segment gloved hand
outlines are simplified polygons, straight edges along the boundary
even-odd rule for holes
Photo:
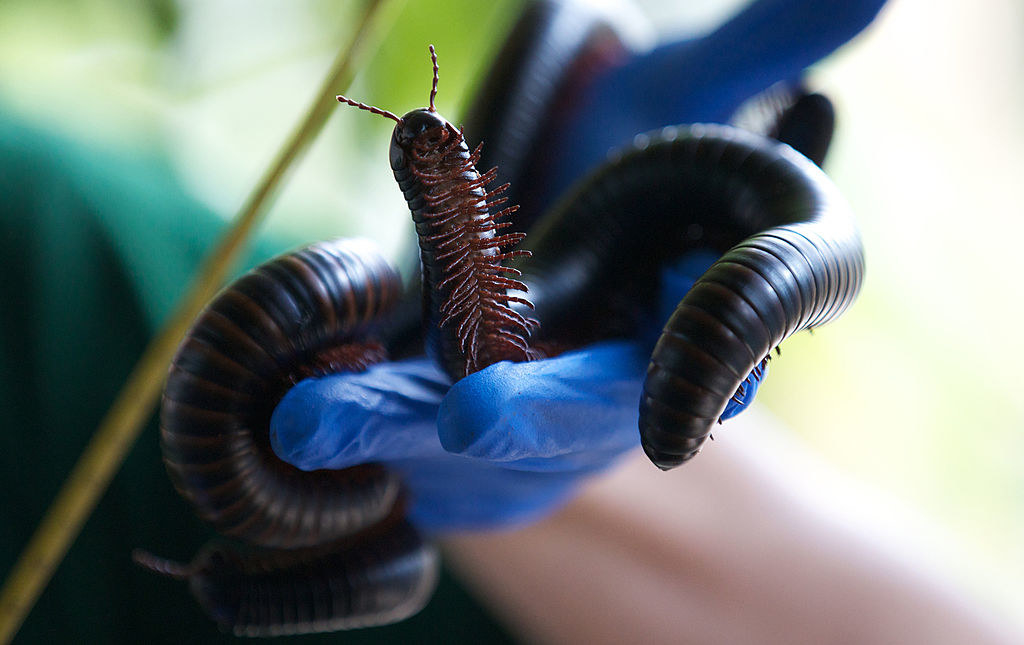
[[[566,500],[581,477],[607,467],[618,455],[637,444],[638,403],[652,338],[595,345],[548,360],[519,364],[499,363],[450,385],[446,375],[425,359],[378,365],[365,372],[302,381],[285,396],[272,417],[271,439],[280,457],[302,469],[339,468],[367,461],[384,461],[402,473],[412,495],[411,518],[422,530],[435,531],[505,525],[536,519]],[[576,108],[569,126],[560,130],[547,148],[555,157],[547,202],[635,134],[670,124],[698,121],[724,122],[742,101],[777,81],[799,78],[803,69],[848,40],[872,20],[885,0],[828,0],[827,11],[811,0],[758,0],[706,37],[661,45],[594,80]],[[689,256],[663,276],[662,316],[654,323],[661,326],[685,292],[715,257]],[[733,417],[752,401],[760,379],[752,376],[740,403],[731,402],[721,417]]]
[[[637,429],[638,404],[651,346],[664,319],[715,257],[708,253],[690,254],[662,276],[661,316],[644,339],[602,343],[546,360],[523,363],[501,362],[451,384],[447,376],[427,358],[375,365],[366,371],[304,380],[291,389],[277,407],[271,421],[271,442],[278,456],[303,470],[336,469],[370,461],[384,462],[401,474],[411,495],[410,519],[427,532],[504,526],[538,519],[566,501],[582,477],[608,467],[619,455],[639,444]],[[758,386],[754,378],[741,403],[731,402],[722,418],[735,415],[751,402]]]

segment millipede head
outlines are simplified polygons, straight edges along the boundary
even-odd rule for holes
[[[428,150],[436,147],[447,141],[452,134],[458,134],[457,130],[445,119],[439,114],[426,108],[420,108],[404,114],[401,121],[395,128],[393,142],[404,149],[417,148],[421,150]]]
[[[421,152],[429,151],[447,142],[453,137],[461,138],[461,132],[438,113],[435,106],[439,80],[439,67],[434,46],[429,44],[428,49],[430,54],[433,72],[432,84],[429,96],[428,107],[415,109],[400,117],[389,111],[339,95],[335,98],[340,102],[392,120],[396,122],[392,142],[393,156],[406,154],[414,147]]]

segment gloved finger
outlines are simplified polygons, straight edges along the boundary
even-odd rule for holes
[[[438,432],[442,446],[451,453],[497,462],[507,468],[535,471],[587,471],[604,467],[611,458],[638,443],[637,433],[638,401],[648,356],[639,343],[618,341],[599,344],[550,359],[525,363],[499,363],[457,382],[442,401],[438,417]]]
[[[432,532],[508,527],[524,524],[542,517],[570,499],[579,482],[578,473],[528,472],[506,469],[497,464],[461,456],[447,454],[445,458],[422,460],[399,460],[388,465],[401,475],[409,496],[408,517],[419,529]]]
[[[280,458],[303,470],[338,469],[369,461],[387,461],[395,459],[428,457],[443,454],[436,436],[436,420],[438,407],[449,386],[449,379],[432,361],[421,358],[379,364],[359,373],[346,373],[302,380],[288,392],[275,409],[270,422],[270,438],[273,449]]]

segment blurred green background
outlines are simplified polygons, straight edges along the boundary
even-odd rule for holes
[[[862,226],[868,257],[868,279],[858,303],[840,322],[788,341],[760,396],[760,405],[769,409],[835,468],[870,489],[895,522],[917,527],[921,550],[947,563],[950,573],[1002,611],[1024,614],[1024,407],[1018,363],[1024,355],[1024,335],[1017,331],[1024,313],[1017,269],[1024,230],[1018,198],[1024,169],[1024,6],[1012,0],[971,3],[894,0],[866,33],[814,70],[811,85],[825,90],[838,104],[840,131],[826,168],[852,203]],[[305,107],[359,10],[359,2],[242,0],[7,0],[0,4],[0,106],[38,124],[105,147],[169,154],[189,191],[227,217],[233,214]],[[342,234],[372,237],[397,257],[411,228],[386,160],[390,122],[340,108],[283,191],[266,222],[271,232],[305,240]],[[521,2],[409,1],[389,3],[379,48],[363,60],[348,95],[401,113],[425,103],[431,82],[426,43],[436,44],[442,69],[438,109],[458,116]],[[661,38],[702,32],[744,4],[741,0],[661,3],[650,0],[638,4]]]

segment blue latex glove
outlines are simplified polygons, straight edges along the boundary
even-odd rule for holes
[[[403,474],[412,496],[411,519],[424,530],[435,531],[514,524],[535,519],[566,501],[580,477],[602,469],[637,442],[638,401],[651,343],[649,336],[633,342],[606,343],[544,361],[520,364],[499,363],[449,386],[447,378],[426,359],[379,365],[365,372],[304,381],[288,392],[273,415],[271,433],[273,446],[282,458],[303,469],[338,468],[366,461],[384,461]],[[545,189],[548,202],[605,157],[609,150],[628,143],[635,134],[682,122],[724,122],[744,100],[778,81],[798,79],[805,68],[855,35],[875,17],[884,0],[757,0],[717,30],[703,38],[666,44],[635,58],[595,79],[576,108],[571,124],[546,149],[557,156],[551,182]],[[663,275],[662,322],[714,257],[685,257],[680,267]],[[752,378],[741,403],[731,402],[722,417],[734,416],[753,400],[759,380]]]
[[[304,470],[337,469],[369,461],[384,462],[401,474],[411,496],[410,520],[428,532],[513,525],[537,519],[566,501],[582,477],[608,467],[622,453],[639,445],[637,430],[638,404],[652,343],[642,340],[603,343],[551,359],[526,363],[501,362],[450,385],[448,377],[428,358],[376,365],[365,371],[304,380],[291,389],[277,407],[271,421],[271,444],[281,458]],[[681,296],[716,258],[708,253],[692,254],[663,276],[663,311],[671,313]],[[757,381],[746,390],[742,405],[732,401],[722,418],[739,413],[755,396]],[[656,328],[645,338],[657,337]]]

